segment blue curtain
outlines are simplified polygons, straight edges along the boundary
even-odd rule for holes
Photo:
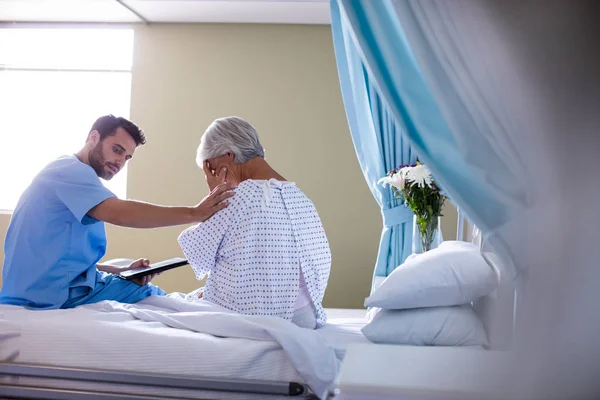
[[[341,20],[340,11],[337,2],[333,1],[331,5],[333,38],[343,98],[350,129],[359,162],[371,191],[382,210],[383,222],[384,226],[379,246],[379,250],[373,278],[387,276],[410,255],[412,243],[412,212],[399,201],[395,199],[390,189],[384,187],[377,183],[389,171],[403,164],[411,164],[416,162],[416,154],[412,151],[407,139],[401,133],[401,129],[380,97],[378,88],[373,84],[347,27]]]
[[[401,130],[420,159],[429,167],[438,182],[448,195],[482,231],[490,233],[507,222],[509,217],[506,205],[502,203],[506,189],[511,187],[509,179],[513,176],[496,153],[489,148],[489,143],[483,143],[473,124],[462,124],[460,128],[467,126],[471,131],[454,134],[447,123],[448,115],[443,114],[411,48],[397,10],[410,2],[386,0],[369,1],[353,0],[331,0],[332,25],[335,48],[345,105],[354,139],[358,143],[357,150],[363,159],[361,165],[370,182],[373,174],[383,172],[373,159],[389,155],[377,153],[379,148],[377,143],[364,142],[373,138],[361,109],[359,90],[356,86],[358,71],[356,65],[361,61],[360,75],[369,77],[369,85],[375,88],[384,100],[397,123],[397,131]],[[482,159],[494,174],[475,168],[471,160]],[[478,152],[465,156],[465,146],[470,146]],[[348,88],[348,81],[352,82],[354,91]],[[462,136],[467,140],[466,144],[458,140]],[[497,177],[506,178],[497,183]],[[421,49],[425,54],[430,49]],[[460,105],[460,99],[453,99]]]

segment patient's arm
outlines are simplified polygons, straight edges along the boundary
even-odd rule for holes
[[[182,232],[178,238],[178,242],[185,256],[195,272],[197,279],[202,280],[205,276],[211,272],[216,263],[220,247],[223,245],[225,237],[230,229],[234,229],[244,212],[246,202],[244,202],[246,194],[241,192],[231,199],[231,205],[215,215],[204,223],[189,227]]]
[[[208,219],[216,212],[228,206],[225,200],[232,196],[234,185],[223,183],[217,187],[195,207],[169,207],[131,200],[123,200],[116,198],[109,198],[91,209],[87,214],[96,219],[116,225],[133,228],[154,228],[202,222]]]

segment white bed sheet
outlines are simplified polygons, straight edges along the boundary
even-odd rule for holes
[[[14,311],[16,307],[0,306],[0,332],[10,333],[1,337],[0,356],[3,360],[11,359],[16,362],[154,373],[168,373],[180,375],[217,377],[305,383],[290,361],[288,354],[274,341],[265,341],[217,337],[207,334],[169,327],[159,322],[150,322],[138,320],[124,320],[122,316],[105,313],[101,315],[94,311],[80,308],[69,310],[41,311],[26,311],[22,308],[17,321],[14,316],[3,321],[3,311],[8,312]],[[359,330],[366,323],[363,310],[335,310],[329,310],[330,319],[327,325],[317,331],[341,359],[348,343],[359,343],[367,341]]]
[[[349,344],[360,343],[369,343],[360,330],[367,324],[366,314],[368,310],[362,309],[325,309],[328,317],[327,325],[317,330],[329,345],[333,347],[339,359],[343,359],[346,349]]]

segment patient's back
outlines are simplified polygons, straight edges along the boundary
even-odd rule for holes
[[[293,183],[273,180],[266,181],[248,180],[243,182],[235,189],[236,194],[230,201],[230,206],[216,214],[206,222],[186,230],[180,235],[179,242],[198,278],[203,278],[205,274],[209,274],[203,298],[244,314],[278,316],[288,320],[292,318],[298,296],[301,268],[314,306],[317,312],[317,325],[323,325],[326,319],[321,304],[329,275],[331,260],[329,245],[320,219],[312,201]]]

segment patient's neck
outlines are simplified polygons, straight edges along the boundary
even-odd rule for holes
[[[240,182],[250,179],[257,180],[265,180],[274,179],[282,181],[286,181],[286,179],[275,171],[264,159],[259,157],[256,157],[239,166],[241,170],[240,176],[241,178]]]

